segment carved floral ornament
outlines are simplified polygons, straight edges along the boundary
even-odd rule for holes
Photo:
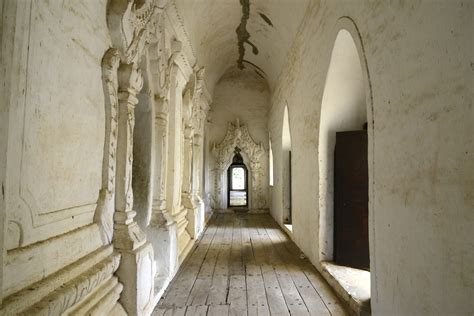
[[[212,151],[216,159],[217,169],[224,169],[231,160],[236,146],[238,147],[249,157],[251,169],[258,169],[260,166],[260,158],[265,152],[263,145],[255,143],[249,133],[246,125],[239,122],[238,118],[235,123],[229,122],[229,123],[226,135],[221,143],[212,145]]]
[[[186,124],[192,127],[197,134],[202,134],[205,120],[209,108],[208,104],[210,102],[205,85],[204,78],[205,71],[204,66],[200,68],[196,67],[188,82],[183,95],[183,113]]]
[[[158,20],[158,15],[163,11],[154,0],[131,0],[127,1],[121,0],[108,0],[107,23],[111,35],[113,46],[117,48],[120,54],[122,62],[129,64],[138,62],[148,41],[150,34],[156,27]]]

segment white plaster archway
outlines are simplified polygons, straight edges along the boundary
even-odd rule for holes
[[[333,187],[334,173],[333,166],[335,139],[335,132],[357,129],[361,129],[364,123],[368,122],[368,152],[369,186],[369,234],[371,271],[375,267],[373,255],[374,251],[374,230],[373,189],[374,176],[373,171],[373,160],[374,133],[372,103],[372,95],[369,75],[363,47],[359,32],[353,21],[347,17],[342,17],[337,21],[334,33],[334,44],[327,74],[321,108],[319,135],[319,146],[318,150],[319,158],[319,247],[320,261],[331,261],[333,257]]]
[[[283,192],[282,197],[282,222],[284,223],[291,224],[292,221],[291,218],[291,167],[290,155],[291,149],[291,136],[289,120],[288,104],[284,108],[284,112],[282,126],[282,161],[283,165],[282,169],[282,188]]]

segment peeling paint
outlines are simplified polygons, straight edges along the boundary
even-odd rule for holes
[[[246,43],[252,46],[252,51],[256,56],[259,52],[258,48],[249,40],[250,36],[249,32],[247,30],[247,22],[249,18],[250,12],[250,0],[240,0],[242,8],[242,15],[241,22],[237,28],[236,31],[238,39],[239,57],[237,62],[239,69],[243,69],[245,65],[243,65],[245,53],[245,48],[244,44]]]

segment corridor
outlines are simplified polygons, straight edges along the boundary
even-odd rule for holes
[[[115,316],[186,315],[368,315],[474,316],[474,31],[474,0],[389,1],[355,0],[0,0],[0,315],[111,315]]]
[[[182,266],[155,310],[153,315],[300,315],[346,315],[345,311],[328,285],[305,257],[301,258],[299,249],[279,227],[269,214],[219,213],[213,216],[205,232]]]

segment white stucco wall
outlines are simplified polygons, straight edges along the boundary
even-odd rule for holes
[[[92,224],[102,182],[102,168],[104,148],[105,120],[105,110],[101,63],[104,53],[110,46],[110,38],[105,19],[106,1],[98,1],[85,1],[80,4],[36,1],[2,1],[4,31],[10,35],[2,37],[2,77],[3,85],[1,116],[1,168],[6,167],[5,178],[2,171],[2,200],[7,204],[0,210],[6,221],[1,230],[6,239],[2,244],[5,257],[2,262],[3,269],[2,298],[42,279],[95,250],[102,245],[98,227]]]
[[[373,122],[369,121],[369,161],[373,161],[369,167],[370,179],[370,233],[372,288],[372,313],[377,314],[408,315],[427,315],[468,314],[474,310],[474,240],[472,232],[474,221],[472,188],[474,187],[473,126],[474,112],[472,108],[473,65],[472,44],[472,3],[468,1],[422,1],[393,3],[360,1],[326,1],[312,2],[273,95],[269,122],[274,156],[275,180],[272,214],[278,221],[281,217],[281,209],[276,201],[281,200],[281,155],[281,130],[284,105],[289,105],[293,160],[293,192],[299,192],[293,195],[293,238],[315,265],[319,267],[319,194],[318,136],[322,99],[332,50],[339,29],[350,23],[337,20],[345,16],[353,20],[359,31],[363,47],[358,47],[359,53],[366,57],[369,77],[365,89],[373,92],[368,97]],[[358,37],[356,27],[348,27],[353,37]]]
[[[264,192],[268,192],[268,130],[267,126],[269,105],[270,99],[268,87],[265,80],[250,70],[240,70],[236,68],[231,68],[226,73],[219,81],[216,86],[214,92],[213,101],[210,114],[211,122],[209,127],[208,138],[210,144],[221,142],[225,136],[229,122],[235,122],[238,117],[240,122],[247,125],[250,135],[257,144],[262,143],[266,150],[262,160],[263,182]],[[211,178],[209,192],[213,193],[214,169],[214,158],[211,152],[209,154],[208,167],[211,172],[209,173]],[[270,200],[267,197],[267,208]]]
[[[321,260],[333,260],[333,224],[334,215],[333,211],[334,205],[334,152],[336,140],[336,132],[360,130],[367,121],[366,96],[364,84],[364,76],[360,59],[356,45],[350,33],[346,30],[342,29],[337,35],[331,55],[330,63],[326,78],[321,106],[319,130],[318,151],[319,175],[319,208],[320,212],[319,225],[320,229],[319,236],[320,256]]]

